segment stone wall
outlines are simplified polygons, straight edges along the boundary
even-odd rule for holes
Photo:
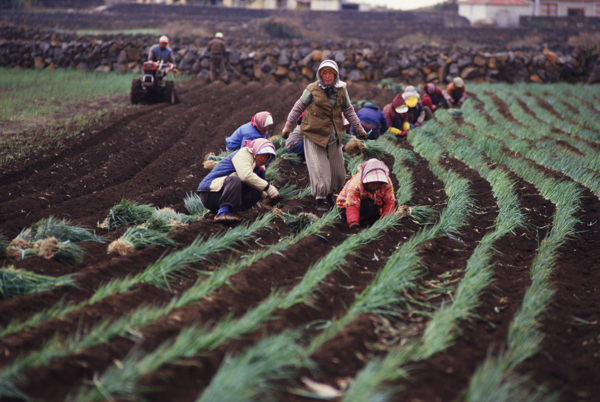
[[[271,77],[281,81],[305,79],[312,80],[321,59],[332,58],[339,64],[343,79],[350,81],[379,81],[384,78],[415,84],[432,81],[443,83],[458,75],[469,81],[506,82],[586,82],[598,59],[587,50],[569,47],[550,49],[543,47],[506,51],[490,51],[485,48],[429,45],[407,46],[351,40],[345,41],[311,41],[300,39],[259,40],[228,38],[227,42],[229,51],[227,68],[234,79],[255,80]],[[139,72],[142,62],[147,59],[149,47],[157,41],[153,35],[82,35],[44,30],[27,29],[13,26],[1,26],[0,31],[0,66],[44,69],[71,68],[87,71]],[[172,37],[171,42],[178,68],[182,73],[203,78],[208,76],[210,57],[203,49],[210,38]]]

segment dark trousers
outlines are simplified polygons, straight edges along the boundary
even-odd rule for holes
[[[370,199],[365,199],[361,201],[359,216],[359,222],[360,226],[370,226],[374,224],[381,216],[375,204],[374,200]],[[346,208],[341,208],[340,212],[342,219],[346,220]]]
[[[228,80],[228,73],[225,66],[225,55],[221,54],[215,54],[211,56],[211,62],[209,75],[211,81],[215,81],[218,77],[225,82],[229,81]]]
[[[452,93],[451,96],[452,99],[454,104],[458,103],[458,101],[462,98],[463,94],[462,92],[456,91]]]
[[[218,209],[223,206],[228,206],[232,212],[249,209],[262,199],[262,191],[254,188],[242,182],[238,176],[230,176],[225,179],[223,187],[219,192],[199,191],[198,193],[203,205],[213,213],[217,213]]]

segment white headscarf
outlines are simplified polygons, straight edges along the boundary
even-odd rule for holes
[[[339,70],[337,63],[333,60],[323,60],[319,66],[317,73],[318,84],[322,89],[333,88],[342,88],[346,87],[346,83],[342,81],[341,82]],[[327,86],[322,80],[321,75],[321,71],[325,68],[330,68],[334,70],[336,74],[333,83]]]

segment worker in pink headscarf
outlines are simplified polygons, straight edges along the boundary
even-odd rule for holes
[[[243,125],[236,129],[233,134],[226,138],[226,147],[228,151],[233,151],[241,148],[245,140],[253,140],[259,138],[268,138],[268,133],[273,125],[273,119],[271,113],[266,111],[262,111],[257,113],[252,117],[250,122]]]
[[[212,212],[216,214],[215,220],[225,222],[236,222],[242,220],[237,212],[249,209],[265,196],[273,200],[279,200],[281,197],[277,188],[266,180],[264,167],[276,159],[276,150],[272,142],[263,138],[253,140],[245,140],[241,149],[235,151],[219,162],[199,184],[197,191],[203,205]]]

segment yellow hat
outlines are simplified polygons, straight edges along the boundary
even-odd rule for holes
[[[406,104],[403,104],[394,109],[396,113],[401,114],[406,113],[408,110],[408,108]]]
[[[418,101],[417,97],[411,96],[407,99],[406,98],[406,103],[408,107],[414,107],[417,105]]]

